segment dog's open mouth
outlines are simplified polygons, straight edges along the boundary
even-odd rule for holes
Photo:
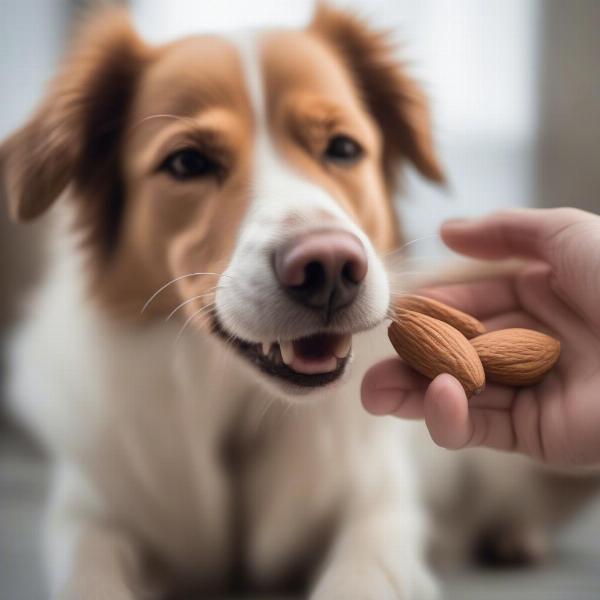
[[[239,352],[265,373],[301,387],[319,387],[333,382],[343,374],[350,355],[353,334],[319,333],[291,340],[266,341],[261,343],[251,343],[232,336],[226,332],[217,320],[212,326],[216,333],[234,345]]]

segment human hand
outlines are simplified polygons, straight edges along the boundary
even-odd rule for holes
[[[527,258],[522,269],[514,276],[427,289],[425,293],[481,319],[489,330],[517,327],[535,328],[561,340],[562,350],[558,365],[537,385],[521,389],[489,383],[484,392],[468,401],[460,383],[448,374],[442,374],[430,382],[413,371],[398,358],[387,360],[370,369],[363,381],[362,400],[366,410],[377,415],[390,414],[405,418],[424,418],[432,438],[437,444],[450,449],[480,446],[519,452],[555,466],[600,464],[600,216],[569,208],[542,210],[527,209],[504,212],[482,219],[447,222],[442,228],[442,238],[449,247],[468,256],[489,260],[513,257]]]

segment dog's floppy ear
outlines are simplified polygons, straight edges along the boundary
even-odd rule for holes
[[[50,206],[72,181],[79,186],[93,185],[106,177],[106,169],[125,120],[127,108],[139,74],[148,54],[147,50],[131,28],[124,10],[112,8],[99,12],[81,27],[72,51],[62,70],[51,83],[47,95],[28,122],[0,146],[0,194],[6,197],[11,215],[18,221],[33,219]]]
[[[403,157],[409,160],[423,176],[437,183],[444,183],[445,177],[434,148],[428,104],[425,95],[415,81],[410,78],[394,55],[394,47],[386,33],[371,29],[363,20],[353,14],[319,3],[310,28],[329,43],[338,53],[351,72],[367,106],[379,125],[383,134],[385,167],[388,178],[392,178],[395,163]]]

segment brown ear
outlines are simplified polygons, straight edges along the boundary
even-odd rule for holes
[[[323,38],[337,51],[352,73],[368,107],[378,123],[383,134],[385,170],[390,181],[393,177],[395,164],[403,157],[409,160],[423,176],[437,183],[444,183],[445,177],[435,151],[428,105],[425,95],[416,83],[405,72],[404,68],[394,56],[394,48],[387,33],[373,30],[355,15],[319,3],[310,29]]]
[[[148,54],[147,50],[132,29],[124,11],[115,8],[98,13],[81,28],[72,52],[61,71],[52,82],[45,98],[29,121],[0,146],[0,194],[6,196],[11,214],[16,220],[25,221],[36,217],[51,205],[71,182],[80,187],[99,182],[106,177],[106,170],[119,137],[136,81]]]

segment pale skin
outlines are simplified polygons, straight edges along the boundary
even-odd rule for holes
[[[427,289],[426,294],[477,317],[491,330],[513,327],[527,327],[545,332],[561,340],[562,352],[558,364],[537,386],[520,388],[489,384],[483,393],[468,400],[459,382],[449,374],[441,374],[430,382],[413,371],[397,357],[373,366],[363,379],[362,403],[371,414],[424,419],[434,443],[449,449],[482,446],[525,454],[553,467],[600,466],[600,216],[570,208],[542,210],[527,209],[504,212],[480,219],[449,221],[441,229],[442,240],[452,249],[467,256],[490,260],[519,257],[525,261],[515,276]]]

